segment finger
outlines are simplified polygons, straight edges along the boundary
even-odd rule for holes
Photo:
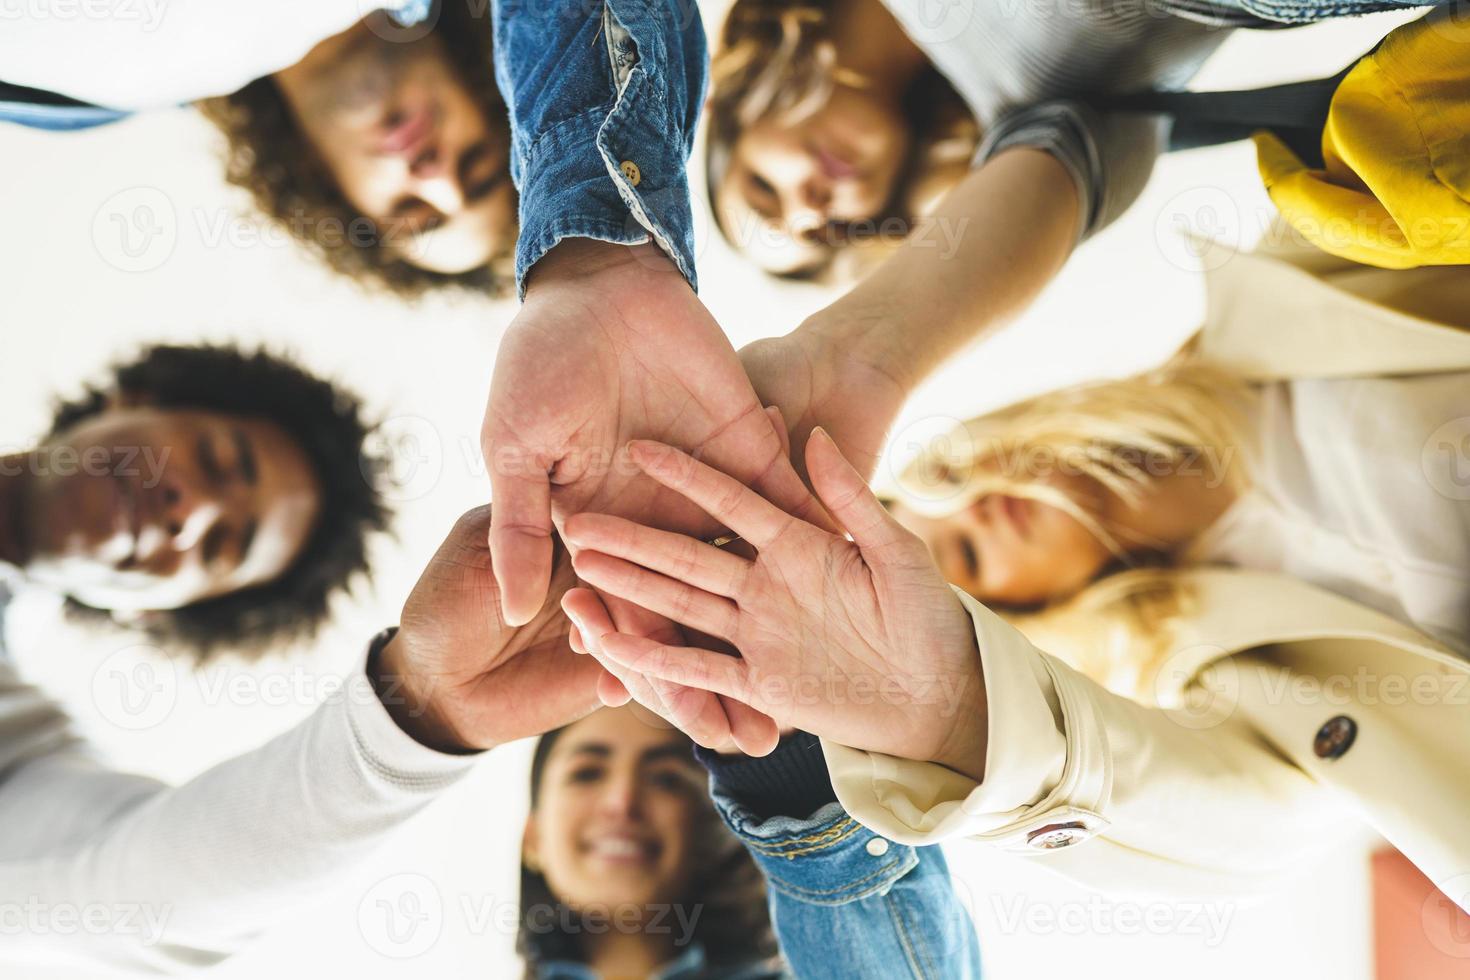
[[[733,739],[728,716],[716,695],[640,675],[605,661],[603,667],[620,680],[634,699],[684,731],[699,744],[710,747],[726,744]],[[644,637],[660,643],[678,644],[684,640],[680,628],[668,619],[624,599],[583,590],[585,594],[576,598],[573,604],[579,613],[587,616],[598,636],[613,632],[621,632]]]
[[[836,526],[817,498],[812,495],[787,454],[783,454],[773,459],[769,468],[751,482],[750,487],[766,500],[787,514],[830,533],[836,533]]]
[[[772,405],[765,408],[766,415],[770,419],[780,441],[780,454],[789,458],[791,451],[790,435],[784,416],[778,406]]]
[[[599,678],[597,685],[597,694],[603,705],[607,707],[621,707],[633,699],[625,684],[617,677],[605,668]]]
[[[658,530],[621,518],[601,514],[581,513],[569,519],[566,526],[567,536],[577,549],[600,553],[623,559],[697,588],[722,596],[733,596],[749,571],[750,561],[686,535]]]
[[[588,651],[581,638],[581,634],[574,622],[568,629],[568,644],[574,653],[585,655]]]
[[[757,709],[761,709],[759,692],[749,684],[749,665],[740,658],[698,648],[670,646],[641,637],[620,633],[610,633],[602,638],[600,659],[646,676],[717,694]]]
[[[657,442],[636,440],[628,444],[629,457],[653,479],[689,499],[725,526],[758,548],[767,546],[790,524],[788,515],[736,480],[700,462],[676,448]]]
[[[493,512],[490,533],[490,550],[500,592],[503,616],[508,625],[517,626],[526,624],[539,612],[547,598],[552,568],[552,529],[549,479],[544,471],[534,471],[526,474],[510,473],[508,467],[493,467],[491,471]]]
[[[772,718],[741,701],[721,696],[719,700],[729,721],[732,738],[737,748],[747,756],[758,757],[767,755],[774,750],[780,739],[779,726]]]
[[[815,490],[826,507],[861,549],[881,548],[912,541],[912,537],[883,506],[861,475],[842,454],[839,448],[823,428],[817,427],[807,442],[807,467]]]
[[[675,622],[732,642],[738,625],[738,609],[734,602],[641,567],[623,559],[593,551],[581,551],[573,563],[579,577],[601,590],[634,603]]]
[[[561,606],[581,636],[586,652],[595,653],[599,637],[605,634],[617,630],[613,620],[597,594],[589,588],[572,588],[562,596]]]

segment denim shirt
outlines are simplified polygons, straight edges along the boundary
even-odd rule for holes
[[[696,0],[493,0],[495,71],[512,129],[511,174],[520,195],[520,232],[516,252],[516,279],[523,296],[528,270],[555,245],[566,238],[586,238],[629,245],[654,240],[691,284],[695,284],[693,219],[686,165],[707,79],[707,48]]]
[[[773,921],[781,950],[794,975],[805,980],[872,978],[879,980],[980,980],[981,970],[978,942],[972,921],[956,895],[941,848],[904,846],[874,834],[851,819],[837,802],[826,804],[806,819],[778,816],[762,819],[714,787],[714,801],[722,817],[751,853],[767,880]]]

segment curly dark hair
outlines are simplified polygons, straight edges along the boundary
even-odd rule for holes
[[[299,557],[283,574],[267,584],[208,599],[175,610],[150,613],[140,627],[158,644],[205,662],[223,646],[246,657],[258,656],[274,644],[310,638],[327,618],[330,597],[367,571],[366,543],[370,534],[387,527],[389,512],[378,490],[381,462],[362,453],[368,431],[357,397],[265,350],[246,352],[234,346],[156,346],[146,348],[137,359],[114,367],[109,382],[87,388],[79,399],[58,403],[47,439],[57,437],[83,420],[102,413],[118,395],[139,396],[158,408],[204,410],[265,419],[277,425],[303,449],[321,486],[323,506]],[[68,599],[69,612],[82,619],[106,617],[108,613]]]
[[[459,274],[444,274],[408,264],[389,244],[395,231],[360,213],[343,195],[334,177],[299,126],[274,79],[266,75],[232,94],[199,101],[196,108],[225,135],[225,180],[249,192],[257,208],[336,271],[409,299],[448,287],[500,296],[508,292],[512,277],[502,271],[505,255],[483,268]],[[494,79],[488,4],[477,4],[471,0],[446,0],[435,8],[432,34],[442,38],[460,74],[489,122],[509,140],[508,116]]]
[[[695,818],[693,851],[699,856],[700,867],[690,887],[689,903],[702,910],[690,939],[703,947],[708,967],[715,970],[762,960],[775,963],[780,954],[770,918],[764,877],[744,846],[725,825],[708,796],[702,792]],[[532,980],[539,965],[554,961],[581,962],[583,956],[576,937],[560,930],[540,928],[533,923],[536,909],[562,909],[543,873],[527,866],[523,858],[520,873],[520,922],[516,946],[526,965],[525,979]],[[572,725],[542,734],[535,747],[530,771],[530,799],[533,812],[540,801],[542,778],[553,747]],[[687,740],[693,767],[693,743]]]

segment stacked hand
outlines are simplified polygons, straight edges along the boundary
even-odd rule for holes
[[[565,525],[578,576],[605,594],[617,596],[731,644],[739,656],[610,629],[586,615],[597,599],[587,589],[571,589],[563,603],[578,623],[582,642],[605,666],[745,702],[786,726],[795,726],[853,747],[942,763],[980,779],[984,761],[985,701],[973,625],[963,606],[939,573],[922,542],[894,521],[824,431],[817,430],[806,447],[806,465],[820,502],[851,537],[851,541],[778,508],[738,481],[671,447],[645,442],[632,444],[629,454],[643,471],[742,536],[757,553],[748,559],[688,537],[603,514],[581,513]]]

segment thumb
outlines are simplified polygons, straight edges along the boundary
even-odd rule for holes
[[[861,475],[846,458],[824,428],[816,427],[806,445],[807,470],[816,494],[828,511],[862,550],[882,548],[910,541],[912,537],[883,506]]]
[[[775,405],[765,407],[765,412],[771,421],[780,441],[782,455],[789,457],[791,453],[791,448],[789,431],[783,415],[779,407]]]

